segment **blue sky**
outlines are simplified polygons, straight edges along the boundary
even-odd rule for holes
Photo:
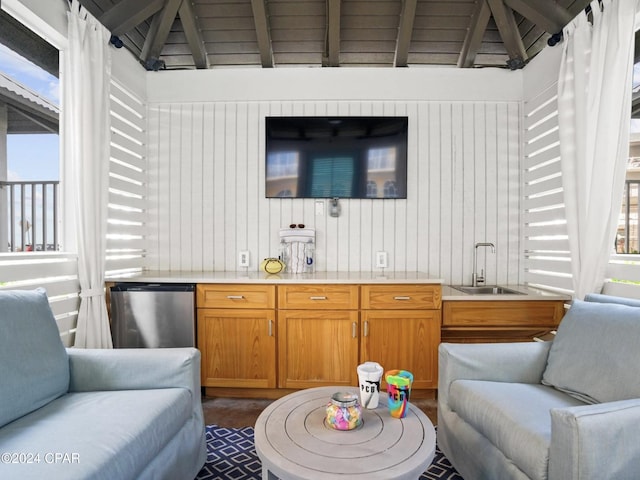
[[[58,135],[50,134],[39,134],[37,135],[9,135],[7,139],[8,171],[8,181],[31,180],[59,180],[59,144]],[[0,71],[10,76],[42,97],[46,99],[59,106],[59,83],[58,79],[25,59],[0,43]]]

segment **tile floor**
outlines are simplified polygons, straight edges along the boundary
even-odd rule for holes
[[[265,407],[275,400],[256,399],[222,398],[204,397],[202,399],[205,421],[207,425],[215,424],[223,427],[236,428],[248,426],[254,426],[257,418]],[[433,399],[416,399],[411,402],[420,408],[430,419],[435,426],[437,422],[437,400]]]

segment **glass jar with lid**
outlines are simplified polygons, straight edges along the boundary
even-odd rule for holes
[[[350,430],[354,429],[362,424],[362,411],[358,399],[358,395],[350,392],[337,392],[332,395],[330,403],[326,406],[326,424],[331,428],[338,430]]]

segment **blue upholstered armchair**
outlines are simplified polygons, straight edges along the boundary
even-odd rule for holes
[[[64,349],[44,289],[32,291],[0,291],[0,452],[3,456],[0,465],[0,479],[92,480],[193,479],[204,464],[206,453],[200,386],[200,352],[194,348],[96,350]]]
[[[640,302],[600,295],[590,295],[583,301],[575,301],[560,325],[555,339],[551,342],[496,344],[441,344],[439,353],[438,440],[440,447],[465,480],[483,479],[592,480],[640,478],[640,347]]]

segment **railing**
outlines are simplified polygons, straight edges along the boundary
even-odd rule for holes
[[[58,181],[0,181],[0,251],[17,252],[40,251],[58,251]]]

